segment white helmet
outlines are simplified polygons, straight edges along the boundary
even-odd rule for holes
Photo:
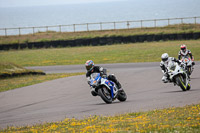
[[[167,61],[169,56],[167,53],[163,53],[165,54],[162,54],[161,58],[163,62]]]

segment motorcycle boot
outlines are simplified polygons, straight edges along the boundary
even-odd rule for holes
[[[167,77],[165,75],[164,77],[163,75],[162,80],[164,83],[168,83],[169,81]]]
[[[114,82],[115,82],[116,85],[119,91],[122,91],[123,90],[121,85],[114,75],[115,74],[112,74],[108,76],[108,80],[110,80]]]
[[[119,81],[117,81],[115,82],[119,91],[122,90],[123,90],[121,84],[120,85]]]

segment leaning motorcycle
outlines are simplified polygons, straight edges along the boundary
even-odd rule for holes
[[[191,58],[187,57],[189,56],[184,56],[183,58],[182,56],[181,62],[183,62],[185,64],[186,68],[185,68],[187,72],[188,75],[190,76],[194,68],[193,67]]]
[[[100,76],[100,73],[92,73],[90,77],[90,85],[92,90],[95,90],[91,92],[94,94],[92,95],[96,95],[100,96],[105,103],[109,104],[116,99],[118,99],[120,101],[126,101],[127,97],[127,96],[124,90],[120,91],[118,91],[118,89],[115,83],[107,79],[106,77],[104,78]]]
[[[176,85],[180,86],[180,87],[183,91],[190,90],[191,86],[190,85],[188,76],[186,70],[182,68],[182,67],[178,65],[178,63],[172,61],[171,60],[168,64],[167,70],[168,68],[168,73],[170,81],[171,82],[175,83],[173,84]]]

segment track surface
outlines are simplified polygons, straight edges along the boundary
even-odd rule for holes
[[[113,104],[105,104],[100,97],[94,97],[90,94],[90,90],[86,82],[85,75],[76,76],[64,78],[46,82],[5,92],[0,93],[0,128],[4,128],[7,126],[18,126],[31,125],[39,123],[60,121],[66,118],[83,118],[92,115],[112,115],[130,112],[145,111],[170,107],[187,105],[200,103],[200,62],[196,63],[194,71],[191,77],[191,91],[182,92],[179,87],[169,83],[165,84],[161,82],[162,74],[159,63],[155,63],[138,63],[116,64],[105,64],[102,66],[108,69],[109,74],[114,73],[122,85],[127,94],[128,98],[126,102],[113,101]],[[84,66],[76,66],[63,66],[41,67],[31,67],[34,68],[43,70],[48,73],[71,72],[85,72]]]

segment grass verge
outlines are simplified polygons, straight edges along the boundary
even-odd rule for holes
[[[66,118],[64,121],[53,123],[46,123],[38,125],[31,126],[17,127],[9,127],[6,129],[0,131],[5,133],[10,132],[27,132],[31,133],[40,132],[62,132],[73,133],[80,132],[78,133],[89,132],[95,132],[93,133],[102,132],[110,132],[131,133],[138,132],[142,133],[147,132],[174,132],[181,133],[183,132],[196,133],[200,131],[200,104],[196,104],[198,105],[193,105],[182,107],[162,109],[160,110],[155,110],[147,112],[130,113],[114,116],[108,116],[110,117],[102,116],[92,116],[81,120],[75,119],[70,119]]]
[[[143,62],[159,62],[161,59],[161,54],[167,52],[169,55],[178,58],[178,53],[180,49],[180,44],[186,44],[188,49],[190,49],[194,56],[196,61],[200,61],[200,40],[185,40],[183,41],[170,41],[162,42],[164,41],[156,42],[151,42],[137,43],[112,45],[100,46],[75,47],[63,48],[41,49],[29,50],[7,51],[0,52],[0,61],[7,62],[13,62],[17,64],[24,66],[36,66],[59,65],[67,65],[84,64],[86,60],[91,59],[97,64],[114,63],[120,63]]]
[[[38,75],[30,75],[15,77],[0,79],[1,84],[0,85],[0,92],[1,92],[13,89],[22,87],[31,85],[47,81],[55,79],[67,77],[72,76],[85,74],[83,73],[64,73],[60,74],[54,74]]]
[[[20,66],[13,63],[6,63],[0,62],[0,79],[10,77],[12,77],[26,75],[45,75],[45,73],[40,70],[34,70],[26,69]]]
[[[0,92],[9,90],[22,87],[39,83],[46,81],[55,79],[60,78],[67,77],[71,76],[85,74],[83,73],[71,73],[53,74],[47,74],[47,75],[43,72],[39,70],[34,70],[26,69],[20,66],[13,63],[0,63]]]

